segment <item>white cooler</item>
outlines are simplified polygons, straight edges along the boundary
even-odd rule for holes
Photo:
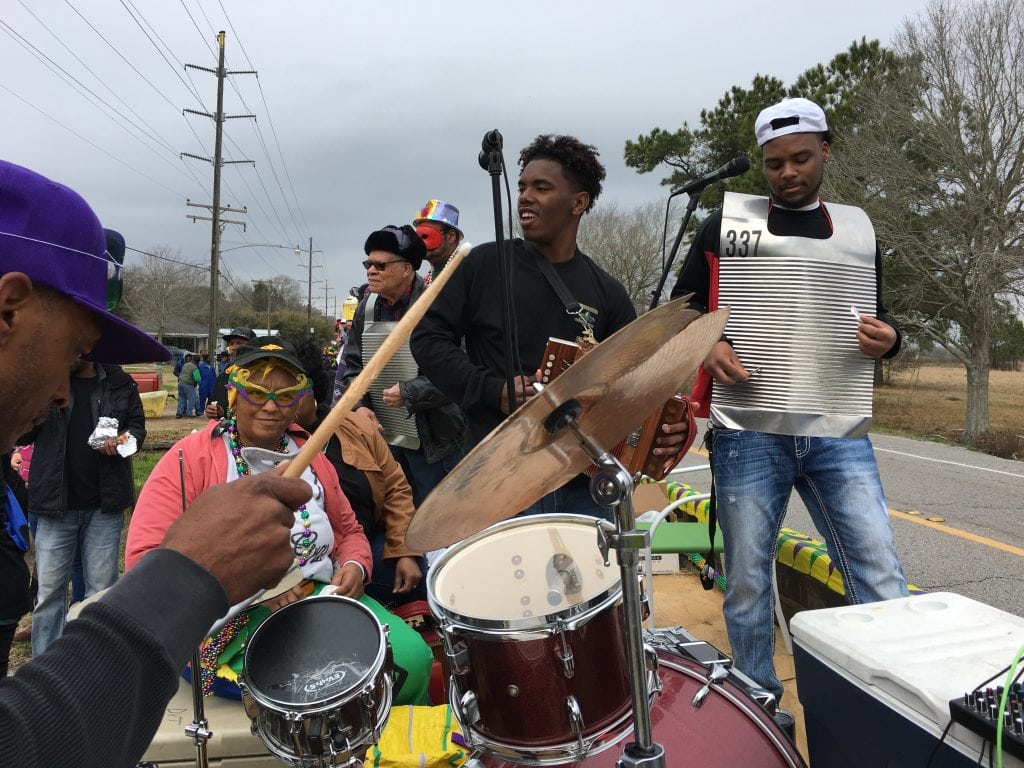
[[[933,593],[877,603],[801,612],[791,622],[799,697],[804,710],[810,762],[814,768],[863,768],[876,765],[891,768],[969,768],[977,765],[984,739],[956,723],[935,755],[930,756],[950,718],[948,701],[962,696],[1010,664],[1024,641],[1024,619],[953,593]],[[1004,752],[1004,767],[1023,768],[1024,762]],[[990,686],[1004,683],[1005,672]]]

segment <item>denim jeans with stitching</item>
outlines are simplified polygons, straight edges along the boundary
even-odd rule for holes
[[[34,545],[38,580],[38,591],[32,621],[32,653],[37,657],[62,634],[66,619],[68,603],[68,589],[77,552],[81,551],[85,584],[85,598],[113,585],[118,578],[120,541],[124,518],[123,511],[107,512],[92,510],[68,510],[61,517],[39,516]]]
[[[887,508],[871,443],[867,438],[830,438],[791,436],[717,428],[713,432],[712,465],[717,503],[717,513],[725,544],[726,590],[724,612],[735,665],[765,688],[781,696],[782,685],[774,671],[772,660],[774,650],[773,589],[776,541],[785,516],[791,492],[795,487],[825,542],[833,564],[841,570],[849,603],[864,603],[907,596],[906,583],[896,553]]]

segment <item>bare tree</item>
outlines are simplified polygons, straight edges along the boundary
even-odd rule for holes
[[[202,321],[208,316],[209,301],[208,268],[184,261],[178,251],[166,246],[154,246],[149,254],[142,255],[138,264],[126,266],[124,272],[124,293],[122,302],[125,312],[135,323],[155,326],[158,340],[162,340],[167,321],[173,318],[181,318]]]
[[[980,0],[973,2],[933,1],[922,15],[905,23],[894,44],[903,64],[899,75],[883,79],[861,93],[861,123],[844,141],[830,179],[837,198],[859,202],[869,210],[886,253],[890,299],[905,328],[944,347],[966,367],[968,387],[964,437],[973,438],[989,429],[988,384],[993,339],[1004,320],[1006,302],[1024,294],[1024,90],[1024,0]]]
[[[628,210],[621,209],[615,202],[600,206],[583,218],[577,237],[579,247],[625,286],[630,298],[639,313],[649,305],[652,292],[660,278],[663,228],[662,211],[658,203],[651,203]]]

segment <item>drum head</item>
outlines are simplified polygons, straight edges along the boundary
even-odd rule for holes
[[[565,619],[589,612],[611,595],[621,593],[619,569],[614,556],[606,567],[597,544],[597,519],[571,515],[537,515],[509,520],[491,527],[450,548],[429,571],[428,586],[432,606],[441,613],[471,626],[523,629],[550,625],[556,619]],[[612,531],[610,524],[600,523]]]
[[[338,700],[370,679],[383,662],[385,648],[383,630],[371,612],[356,601],[338,596],[317,596],[291,603],[268,617],[253,633],[245,652],[244,677],[253,697],[262,702],[285,707],[305,707]]]

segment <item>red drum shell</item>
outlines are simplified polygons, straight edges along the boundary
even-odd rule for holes
[[[652,723],[654,740],[665,748],[665,765],[749,766],[753,768],[807,768],[805,763],[796,749],[767,713],[733,682],[726,680],[711,691],[700,707],[694,707],[690,701],[703,684],[705,673],[699,664],[662,651],[659,655],[659,673],[663,686],[662,694],[655,697],[652,706]],[[587,768],[613,768],[621,755],[621,748],[613,748],[577,761],[559,764],[564,768],[583,765]],[[487,768],[513,768],[514,763],[497,760],[489,756],[477,756],[480,763]]]
[[[573,740],[573,732],[566,705],[567,698],[572,695],[580,706],[587,738],[601,734],[630,714],[630,691],[627,668],[619,660],[626,659],[623,608],[621,602],[565,635],[574,658],[575,672],[572,678],[565,677],[559,657],[563,645],[559,635],[533,640],[498,641],[466,637],[458,639],[466,646],[469,662],[467,674],[453,675],[458,691],[475,691],[481,720],[471,727],[493,741],[527,749],[564,744]]]

